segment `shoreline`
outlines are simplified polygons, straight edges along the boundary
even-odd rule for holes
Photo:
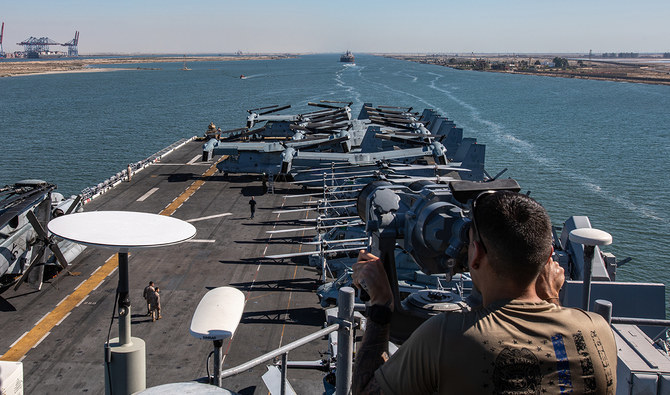
[[[98,65],[118,64],[121,65],[155,63],[169,63],[192,62],[217,61],[262,60],[269,60],[284,59],[297,56],[288,54],[286,55],[265,55],[243,56],[193,56],[177,57],[173,56],[163,57],[133,57],[77,59],[22,60],[6,60],[0,61],[0,77],[15,77],[20,76],[77,73],[100,72],[128,70],[136,70],[136,68],[104,68],[94,67]]]
[[[430,64],[461,70],[467,70],[517,75],[527,75],[548,77],[571,78],[618,82],[640,83],[654,85],[663,85],[670,86],[670,63],[656,63],[660,59],[654,58],[645,58],[620,60],[610,59],[598,59],[594,60],[578,59],[567,59],[569,66],[565,68],[534,66],[532,62],[538,61],[543,65],[550,62],[554,59],[549,55],[535,57],[513,56],[493,56],[479,55],[475,57],[424,55],[380,55],[388,58],[419,63]]]

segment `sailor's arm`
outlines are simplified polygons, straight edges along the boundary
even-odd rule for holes
[[[353,282],[355,286],[366,291],[370,295],[369,309],[375,313],[368,316],[365,333],[356,353],[356,359],[354,367],[352,393],[357,394],[378,394],[383,393],[374,376],[375,371],[388,359],[388,345],[390,329],[390,316],[393,306],[393,297],[382,262],[375,256],[364,251],[360,251],[357,263],[353,267]]]

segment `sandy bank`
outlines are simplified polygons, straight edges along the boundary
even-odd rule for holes
[[[256,56],[222,56],[200,57],[132,57],[108,58],[76,59],[61,59],[28,61],[7,59],[0,62],[0,77],[6,77],[28,75],[37,75],[67,73],[113,71],[137,69],[137,67],[129,68],[96,68],[97,65],[122,64],[162,63],[215,61],[261,60],[280,59],[290,57],[293,55],[258,55]]]
[[[396,59],[443,66],[461,70],[470,70],[499,73],[585,79],[665,85],[670,85],[670,63],[663,62],[657,58],[643,58],[619,60],[593,59],[568,60],[569,67],[563,68],[550,67],[545,65],[553,61],[553,55],[534,56],[488,56],[484,55],[470,56],[407,55],[380,55]]]

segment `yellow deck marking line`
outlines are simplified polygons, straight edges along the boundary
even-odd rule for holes
[[[170,216],[187,200],[205,183],[205,179],[201,180],[198,180],[194,182],[178,197],[172,202],[162,211],[158,214],[163,215]],[[206,172],[202,174],[202,178],[207,178],[213,175],[217,170],[216,165],[219,162],[228,158],[228,155],[223,155],[220,159],[213,164]]]
[[[72,311],[75,306],[85,299],[92,290],[105,280],[108,274],[118,266],[118,259],[116,253],[106,261],[104,265],[67,297],[26,334],[15,343],[0,359],[4,361],[19,361],[27,352],[33,348],[46,337],[53,327],[60,323],[64,317]]]
[[[75,307],[83,302],[94,289],[118,268],[118,255],[114,254],[98,269],[86,280],[81,283],[73,292],[59,303],[52,311],[48,313],[28,332],[16,341],[4,355],[0,356],[0,361],[20,361],[25,357],[26,353],[39,344],[50,332],[56,325],[60,324],[63,320]],[[170,215],[200,187],[206,181],[202,180],[196,181],[171,204],[159,214],[163,215]],[[211,176],[216,170],[217,160],[202,176],[205,178]],[[219,161],[226,159],[229,156],[223,156]],[[180,201],[179,205],[175,205],[176,201]],[[183,195],[188,195],[187,197],[182,199]]]

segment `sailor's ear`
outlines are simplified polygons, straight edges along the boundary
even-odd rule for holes
[[[475,240],[471,243],[470,247],[471,251],[470,253],[472,257],[471,261],[469,263],[469,267],[476,270],[480,268],[481,264],[481,259],[483,255],[483,250],[480,242]]]

